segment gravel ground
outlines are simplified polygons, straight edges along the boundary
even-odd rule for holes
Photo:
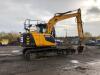
[[[76,54],[72,55],[66,55],[68,56],[62,55],[64,56],[59,56],[55,55],[55,54],[51,56],[47,56],[36,59],[36,58],[31,61],[26,61],[22,58],[22,54],[21,52],[22,48],[20,47],[12,46],[14,47],[9,46],[11,47],[7,46],[9,47],[0,47],[0,75],[100,75],[100,49],[99,47],[95,47],[91,46],[92,47],[86,47],[84,53],[81,55]]]

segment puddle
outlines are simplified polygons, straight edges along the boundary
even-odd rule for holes
[[[72,60],[69,62],[76,64],[81,63],[77,60]]]

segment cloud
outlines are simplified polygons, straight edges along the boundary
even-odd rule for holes
[[[7,1],[0,0],[0,29],[1,27],[0,31],[10,31],[14,29],[16,30],[14,31],[18,31],[18,28],[22,27],[23,25],[24,20],[28,18],[33,19],[37,19],[47,21],[52,17],[53,17],[54,14],[58,12],[64,12],[69,10],[78,8],[78,3],[79,5],[81,1],[79,0],[75,0],[73,3],[73,0],[58,0],[60,1],[56,0],[5,0]],[[73,6],[74,4],[74,8]]]
[[[100,14],[100,9],[98,7],[94,6],[92,7],[91,8],[87,10],[87,14],[92,14],[96,15]]]
[[[97,36],[100,35],[100,21],[97,21],[93,22],[85,22],[83,26],[84,30],[84,32],[91,32],[93,36]]]
[[[90,7],[86,9],[85,8],[84,18],[83,16],[84,22],[91,22],[100,21],[100,11],[99,7],[95,6],[92,6]]]

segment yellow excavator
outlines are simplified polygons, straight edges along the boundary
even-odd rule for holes
[[[76,17],[77,23],[78,34],[80,41],[80,46],[81,44],[81,43],[84,37],[83,32],[82,22],[81,17],[81,9],[77,9],[79,10],[70,11],[63,13],[56,13],[53,18],[52,18],[47,22],[49,23],[39,22],[41,21],[31,20],[29,19],[25,20],[24,27],[24,28],[26,31],[25,33],[21,34],[21,44],[23,48],[23,54],[26,59],[30,59],[30,57],[31,53],[46,52],[53,52],[51,51],[59,53],[60,50],[63,54],[64,51],[67,55],[68,50],[73,50],[73,48],[71,49],[70,47],[70,49],[66,47],[67,48],[62,48],[64,47],[60,48],[58,47],[56,42],[55,39],[55,33],[54,26],[55,26],[57,22],[67,19],[71,18]],[[31,23],[31,21],[35,21],[38,23],[36,24],[35,25]],[[34,27],[35,26],[35,29]]]

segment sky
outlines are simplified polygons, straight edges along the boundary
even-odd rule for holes
[[[100,0],[0,0],[0,32],[22,32],[24,30],[24,26],[23,24],[25,19],[41,20],[47,22],[53,17],[55,13],[60,13],[81,8],[82,13],[82,17],[83,25],[84,32],[90,32],[93,36],[97,36],[100,35],[100,29],[99,31],[100,27]],[[75,22],[76,22],[74,17],[70,19],[64,20],[57,23],[55,27],[56,28],[57,36],[66,36],[66,34],[70,36],[72,35],[75,36],[77,35],[77,26]]]

